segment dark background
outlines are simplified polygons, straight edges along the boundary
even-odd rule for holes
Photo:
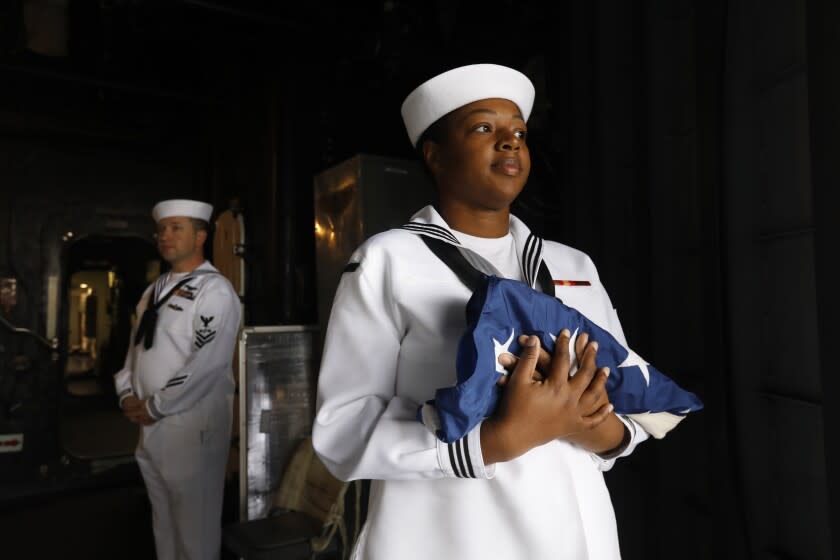
[[[402,99],[420,80],[463,63],[492,62],[519,68],[535,82],[538,97],[528,128],[534,171],[514,210],[540,234],[587,251],[597,264],[632,347],[705,401],[706,407],[661,442],[648,442],[606,475],[614,498],[624,558],[830,558],[840,502],[830,474],[839,440],[823,396],[834,392],[833,361],[838,306],[833,269],[840,172],[840,7],[831,0],[596,0],[589,2],[491,1],[311,0],[306,2],[165,0],[3,1],[0,13],[0,275],[19,278],[19,303],[11,320],[44,331],[42,237],[73,216],[91,211],[148,215],[148,200],[197,196],[223,208],[238,198],[249,226],[247,325],[317,323],[312,176],[358,153],[414,158],[398,113]],[[51,387],[46,358],[36,358],[31,398],[49,403]],[[42,416],[44,440],[32,465],[50,460],[50,414],[45,403]],[[57,4],[63,26],[49,27]]]

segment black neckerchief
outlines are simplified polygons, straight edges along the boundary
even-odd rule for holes
[[[200,274],[215,273],[213,270],[197,270],[190,273],[176,284],[173,288],[157,301],[150,302],[143,314],[141,319],[135,336],[134,343],[136,345],[143,341],[144,350],[148,350],[153,346],[157,320],[158,318],[158,309],[185,284]],[[152,299],[154,299],[155,291],[152,291]]]

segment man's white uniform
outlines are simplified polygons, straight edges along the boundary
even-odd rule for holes
[[[554,280],[585,280],[590,286],[557,286],[557,296],[626,343],[619,321],[591,260],[584,253],[558,243],[543,242],[513,215],[509,221],[513,248],[503,262],[492,264],[462,242],[464,235],[453,231],[431,206],[414,215],[409,225],[374,236],[355,252],[339,284],[329,322],[319,380],[317,414],[313,432],[313,446],[330,471],[342,479],[373,479],[367,522],[356,546],[354,558],[368,560],[421,560],[451,558],[461,560],[525,559],[612,560],[620,557],[613,508],[601,473],[614,463],[560,439],[536,448],[511,461],[485,466],[480,447],[480,424],[462,439],[446,445],[416,419],[417,406],[433,397],[436,388],[455,384],[455,358],[458,341],[466,326],[464,309],[471,292],[418,236],[427,234],[457,246],[472,264],[484,272],[503,276],[509,270],[533,286],[541,261],[545,262]],[[648,435],[633,421],[622,417],[632,437],[621,455],[628,455]]]
[[[234,385],[231,364],[240,321],[240,302],[232,286],[210,263],[205,262],[192,272],[172,278],[166,273],[147,288],[137,306],[137,317],[142,317],[148,306],[162,297],[181,279],[189,278],[159,309],[153,347],[145,349],[143,344],[134,344],[134,332],[124,368],[114,376],[120,401],[131,395],[147,400],[148,413],[158,421],[142,427],[136,455],[152,503],[153,522],[158,560],[203,560],[219,558],[221,543],[221,516],[225,471],[230,442]]]

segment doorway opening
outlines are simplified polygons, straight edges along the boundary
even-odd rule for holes
[[[123,367],[130,340],[130,333],[137,320],[135,307],[147,285],[161,273],[162,264],[152,240],[138,237],[98,236],[82,237],[67,249],[64,290],[63,335],[61,340],[66,340],[62,373],[61,442],[65,453],[77,459],[91,461],[105,469],[109,463],[130,460],[137,442],[138,428],[122,415],[113,383],[113,375]]]

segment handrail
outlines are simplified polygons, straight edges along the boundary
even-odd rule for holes
[[[15,333],[31,336],[37,341],[49,349],[54,351],[58,350],[59,342],[57,338],[50,340],[35,332],[29,329],[17,327],[8,321],[0,314],[0,323],[8,329]]]

